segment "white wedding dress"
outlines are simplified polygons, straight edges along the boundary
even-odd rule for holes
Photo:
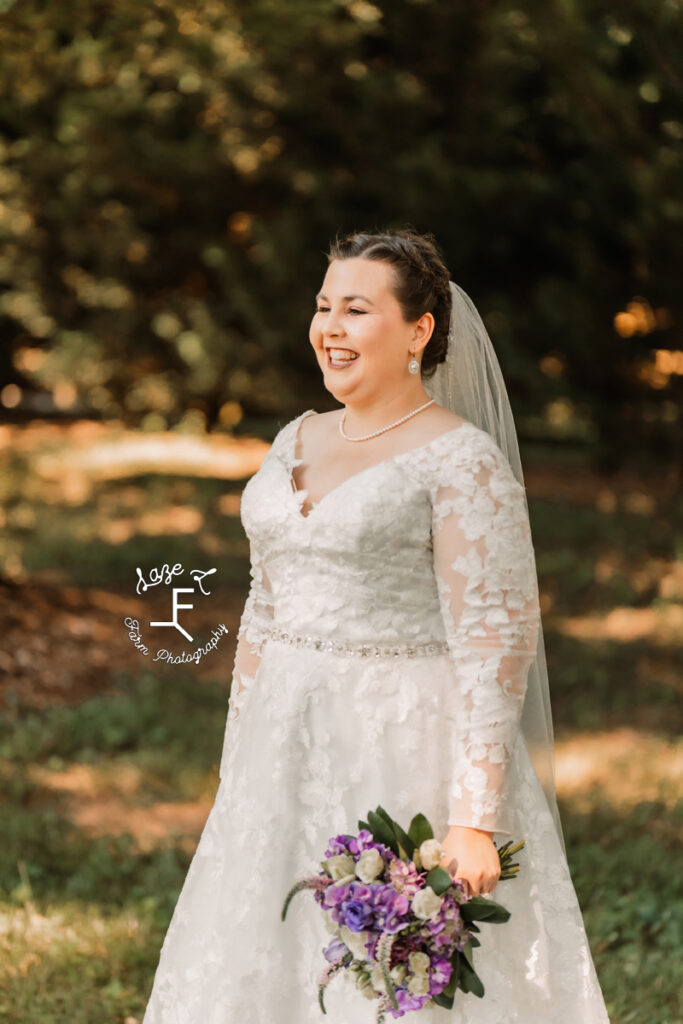
[[[377,1005],[358,992],[351,976],[337,975],[326,990],[324,1017],[316,995],[329,933],[310,891],[298,893],[281,921],[283,899],[295,880],[319,872],[329,836],[358,832],[358,820],[380,804],[405,827],[418,810],[426,814],[440,840],[454,823],[494,830],[497,846],[510,837],[525,839],[517,878],[499,882],[491,896],[512,911],[505,925],[482,925],[474,963],[486,990],[483,999],[458,991],[451,1011],[432,1005],[405,1017],[421,1024],[610,1024],[564,852],[519,728],[527,672],[535,651],[539,613],[536,567],[522,488],[491,436],[467,421],[428,442],[353,474],[304,514],[305,490],[296,490],[293,478],[300,421],[316,411],[308,410],[282,427],[260,468],[243,489],[240,515],[250,542],[252,582],[240,625],[217,793],[166,934],[142,1024],[373,1024]]]

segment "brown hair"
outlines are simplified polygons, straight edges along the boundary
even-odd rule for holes
[[[452,302],[449,284],[450,275],[434,236],[430,233],[420,233],[410,226],[399,230],[386,230],[376,233],[356,232],[335,240],[326,255],[329,262],[359,257],[389,263],[393,269],[392,291],[401,308],[404,322],[416,321],[426,312],[432,312],[435,322],[431,336],[422,353],[421,376],[425,380],[433,376],[438,364],[445,360],[448,347],[448,334]]]

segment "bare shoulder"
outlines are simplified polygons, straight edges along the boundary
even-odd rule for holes
[[[429,418],[431,423],[440,430],[444,431],[458,427],[467,421],[459,415],[444,407],[435,403],[426,410],[430,415]]]
[[[440,435],[455,429],[467,422],[464,418],[446,408],[435,403],[429,406],[412,420],[408,422],[413,424],[413,436],[416,444],[428,443]]]
[[[335,435],[334,431],[338,431],[338,422],[340,415],[340,410],[333,410],[321,413],[314,411],[314,414],[305,416],[299,425],[299,435],[302,445],[313,454],[320,448],[324,448]]]

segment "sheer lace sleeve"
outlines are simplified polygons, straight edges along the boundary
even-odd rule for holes
[[[472,458],[463,459],[454,452],[444,456],[432,490],[432,532],[435,576],[453,668],[454,700],[452,712],[456,732],[450,767],[449,825],[461,825],[511,834],[506,814],[508,768],[517,735],[529,669],[535,655],[540,615],[536,568],[524,491],[494,440],[481,433]]]
[[[256,675],[267,630],[272,622],[272,595],[260,554],[253,543],[250,546],[250,569],[251,581],[237,634],[237,642],[230,694],[228,714],[228,724],[239,717],[241,707],[247,690]]]

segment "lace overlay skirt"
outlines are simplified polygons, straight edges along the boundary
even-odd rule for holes
[[[228,723],[222,759],[220,784],[166,934],[142,1024],[373,1024],[377,1005],[360,994],[349,976],[335,976],[325,993],[326,1017],[318,1005],[317,983],[329,934],[311,891],[294,896],[285,921],[280,920],[284,897],[295,880],[318,871],[330,835],[357,831],[357,822],[379,803],[405,826],[417,810],[427,814],[440,840],[448,832],[449,777],[457,712],[453,699],[452,668],[446,655],[361,659],[270,640],[239,717]],[[512,835],[527,842],[517,858],[521,868],[517,878],[499,882],[492,896],[512,912],[504,925],[482,925],[474,960],[486,991],[483,999],[457,992],[454,1009],[424,1008],[414,1019],[426,1024],[609,1024],[574,887],[544,796],[520,734],[512,760],[509,784]],[[497,846],[509,836],[494,835]]]

